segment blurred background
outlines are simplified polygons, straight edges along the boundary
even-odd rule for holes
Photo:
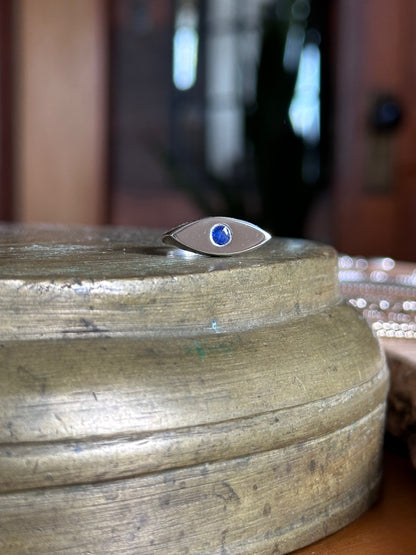
[[[0,219],[6,221],[128,225],[167,228],[207,215],[226,215],[250,220],[277,235],[316,239],[334,245],[338,250],[352,255],[387,256],[416,261],[416,105],[413,98],[416,93],[416,4],[415,0],[169,0],[0,0]]]

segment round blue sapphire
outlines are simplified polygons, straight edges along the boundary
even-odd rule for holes
[[[231,229],[227,225],[223,224],[216,224],[211,230],[211,235],[210,233],[212,243],[217,246],[221,247],[227,245],[231,240],[232,236]]]

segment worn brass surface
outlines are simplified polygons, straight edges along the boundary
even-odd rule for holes
[[[312,541],[350,522],[373,502],[380,477],[380,451],[383,433],[387,375],[383,356],[365,321],[338,298],[336,253],[332,249],[306,242],[273,239],[261,248],[238,257],[216,259],[185,253],[162,245],[157,232],[141,230],[0,226],[0,546],[5,553],[170,553],[246,553],[259,554],[284,553]]]

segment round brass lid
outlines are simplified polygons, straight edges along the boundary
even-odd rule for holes
[[[216,258],[190,253],[162,244],[160,231],[123,228],[90,228],[39,226],[12,226],[0,226],[0,311],[8,316],[0,320],[0,336],[6,339],[53,338],[97,334],[151,335],[155,334],[180,335],[204,332],[209,327],[232,331],[278,322],[294,316],[316,311],[339,300],[336,253],[332,248],[305,241],[274,238],[258,250],[227,258]]]

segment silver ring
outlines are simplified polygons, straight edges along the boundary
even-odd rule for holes
[[[243,253],[260,247],[270,239],[271,235],[259,227],[251,223],[233,218],[227,217],[208,217],[206,218],[183,224],[170,230],[163,234],[162,239],[165,244],[171,245],[181,249],[201,254],[213,256],[230,256]]]

